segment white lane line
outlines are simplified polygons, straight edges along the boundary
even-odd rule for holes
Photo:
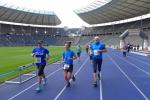
[[[1,85],[0,83],[0,87],[6,84],[7,83],[2,83]]]
[[[112,57],[107,54],[107,55],[114,64],[121,72],[128,80],[138,91],[144,98],[146,100],[150,100],[148,98],[139,88],[131,79],[121,68],[116,62],[116,61],[112,59]]]
[[[128,56],[129,58],[132,58],[146,65],[145,64],[150,66],[150,63],[147,63],[147,62],[143,61],[144,59],[141,59],[141,57],[144,57],[142,56],[140,57],[139,55],[133,57],[133,56]],[[136,58],[139,58],[139,59]],[[119,52],[120,53],[120,52]],[[139,60],[140,59],[140,60]]]
[[[54,99],[55,100],[57,100],[65,90],[66,88],[66,84],[62,89],[57,95]],[[81,66],[76,72],[74,75],[76,76],[84,66],[87,62],[88,61],[88,57]]]
[[[136,58],[129,56],[129,57],[138,61],[142,63],[150,66],[150,63],[148,63],[144,61],[142,61]]]
[[[131,53],[138,55],[144,56],[148,56],[148,54],[141,53],[139,52],[135,52],[131,51]]]
[[[150,73],[140,68],[136,65],[120,57],[114,54],[116,56],[121,59],[125,62],[126,62],[139,70],[146,74],[150,76]],[[142,67],[143,67],[143,66],[142,65]]]
[[[102,74],[100,72],[100,100],[103,100],[103,92],[102,89],[103,91],[102,86]]]
[[[37,84],[39,83],[37,82],[33,84],[20,92],[8,99],[8,100],[12,100],[16,98],[16,97],[20,95],[31,88]],[[53,75],[57,72],[63,69],[61,68],[58,69],[47,76],[47,78],[48,78]]]

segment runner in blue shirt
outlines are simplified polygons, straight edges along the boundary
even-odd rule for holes
[[[73,50],[70,49],[71,43],[72,42],[65,42],[65,50],[62,55],[62,59],[64,62],[64,67],[63,65],[64,73],[64,77],[67,83],[67,87],[70,87],[70,82],[69,82],[71,78],[74,82],[75,80],[75,78],[73,74],[72,76],[73,68],[73,60],[77,59],[76,58],[76,56]]]
[[[107,51],[105,47],[105,44],[103,44],[100,42],[100,38],[97,36],[93,39],[95,39],[95,42],[91,45],[90,52],[92,54],[93,68],[93,75],[94,83],[93,84],[96,88],[97,86],[97,75],[100,80],[100,76],[102,61],[102,53]]]
[[[76,49],[77,51],[77,56],[79,63],[80,61],[81,50],[81,46],[79,45],[78,44]]]
[[[36,89],[37,92],[41,91],[41,86],[42,78],[44,80],[43,83],[43,85],[46,85],[46,80],[48,79],[45,78],[44,69],[46,65],[46,63],[49,58],[50,57],[49,52],[46,48],[43,47],[43,41],[40,40],[40,42],[39,40],[37,44],[38,46],[32,50],[32,56],[36,58],[36,62],[35,63],[37,67],[38,71],[38,78],[39,84],[37,88]]]

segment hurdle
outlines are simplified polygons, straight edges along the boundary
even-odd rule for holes
[[[32,73],[28,73],[28,74],[23,74],[22,71],[32,66],[35,66],[35,64],[33,63],[32,64],[27,64],[28,65],[20,66],[17,71],[19,72],[19,77],[16,78],[9,81],[5,81],[5,83],[8,83],[8,84],[21,84],[27,81],[29,81],[31,79],[37,76],[37,72],[36,71],[33,71]],[[33,73],[34,72],[34,73]]]
[[[35,70],[29,73],[25,73],[25,75],[23,72],[24,70],[33,66],[35,66],[35,63],[30,63],[32,64],[26,64],[28,65],[21,66],[18,68],[14,70],[8,72],[2,73],[0,74],[0,78],[5,76],[10,75],[17,72],[18,73],[18,77],[14,78],[10,80],[6,80],[5,83],[12,84],[21,84],[32,79],[33,78],[37,76],[37,70]],[[51,59],[47,62],[55,61],[54,60],[59,58],[61,57],[56,57]],[[61,64],[63,63],[61,61],[57,61],[54,63]]]

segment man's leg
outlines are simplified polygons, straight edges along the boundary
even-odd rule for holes
[[[102,60],[101,58],[98,62],[98,67],[97,65],[98,69],[98,73],[97,71],[98,78],[100,81],[100,76],[102,64]]]
[[[90,59],[90,63],[92,64],[92,55],[91,54],[89,55]]]
[[[42,65],[41,72],[43,81],[43,85],[46,85],[47,81],[47,79],[46,79],[44,71],[45,65]]]
[[[39,83],[37,88],[36,89],[37,92],[41,91],[41,87],[42,77],[42,69],[41,71],[42,66],[37,66],[38,70],[38,83]]]
[[[93,77],[94,83],[93,84],[96,88],[97,86],[97,73],[96,75],[97,69],[97,60],[95,59],[93,59]]]

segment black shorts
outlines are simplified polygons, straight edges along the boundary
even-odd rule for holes
[[[68,65],[70,66],[69,69],[63,71],[68,72],[72,73],[73,71],[73,64],[70,64],[72,65]]]
[[[123,52],[123,56],[126,56],[126,52],[124,50]]]
[[[46,65],[37,65],[38,72],[38,76],[40,76],[44,74],[44,69]]]
[[[86,53],[88,53],[88,48],[86,48]]]
[[[92,55],[89,55],[90,59],[91,61],[92,59]]]
[[[102,59],[93,59],[93,72],[96,73],[98,69],[98,72],[102,71],[101,70],[102,63]]]
[[[79,52],[77,52],[77,57],[80,57],[81,53]]]

